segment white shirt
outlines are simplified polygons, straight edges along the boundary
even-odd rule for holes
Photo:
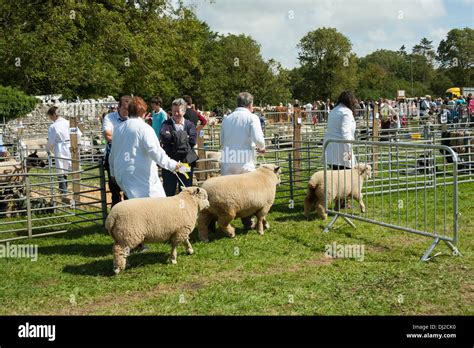
[[[338,140],[355,140],[356,123],[351,110],[342,104],[338,104],[329,114],[326,132],[324,139],[324,141],[331,139]],[[355,157],[352,151],[352,145],[350,144],[329,143],[326,149],[327,163],[352,168],[356,163]]]
[[[118,111],[116,111],[106,115],[103,120],[103,124],[102,129],[104,133],[107,130],[114,131],[114,128],[118,127],[123,121],[121,119]]]
[[[156,197],[166,197],[161,181],[158,176],[157,164],[162,167],[174,173],[177,162],[169,158],[161,147],[155,132],[152,127],[145,123],[142,118],[131,118],[115,127],[113,138],[113,145],[109,156],[110,171],[111,175],[115,177],[117,183],[129,198]]]
[[[235,111],[223,120],[221,128],[221,144],[222,148],[221,167],[221,175],[238,174],[255,170],[256,153],[255,152],[255,145],[260,149],[265,149],[265,142],[263,132],[261,126],[259,117],[251,112],[246,108],[238,107]]]
[[[305,111],[307,112],[311,112],[313,107],[314,106],[310,103],[309,103],[305,105]]]
[[[69,121],[62,117],[58,117],[55,122],[49,126],[48,133],[48,140],[47,147],[49,151],[54,151],[54,156],[56,157],[55,162],[56,167],[59,173],[65,173],[71,170],[71,162],[69,159],[71,158],[70,147],[70,136],[69,132],[70,128]],[[78,138],[82,134],[79,128],[77,129]]]

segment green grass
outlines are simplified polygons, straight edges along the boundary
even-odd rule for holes
[[[327,234],[322,234],[322,221],[304,219],[300,200],[292,210],[285,204],[275,205],[269,216],[271,228],[261,237],[254,230],[246,233],[242,230],[240,220],[233,223],[237,228],[236,239],[229,239],[220,234],[211,234],[211,242],[206,244],[197,241],[196,231],[191,235],[195,254],[187,257],[182,246],[178,250],[178,265],[166,264],[170,248],[167,244],[152,244],[149,253],[134,254],[129,258],[131,266],[118,276],[112,276],[112,239],[95,226],[80,227],[73,224],[70,233],[19,242],[38,244],[39,256],[36,262],[18,258],[0,258],[0,314],[68,314],[89,315],[95,314],[118,315],[378,315],[474,315],[474,279],[473,275],[474,225],[473,202],[474,184],[464,184],[459,187],[460,194],[459,201],[462,218],[459,247],[463,257],[452,257],[443,242],[434,250],[444,252],[425,264],[418,260],[432,241],[428,238],[356,221],[356,230],[339,220],[336,229]],[[334,243],[349,245],[359,244],[365,247],[364,261],[345,258],[332,259],[324,255],[325,245]]]

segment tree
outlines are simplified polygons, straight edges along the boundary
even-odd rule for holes
[[[422,39],[419,44],[415,45],[413,48],[412,53],[415,55],[420,55],[425,57],[428,63],[432,66],[435,58],[436,56],[435,52],[433,48],[432,41],[430,41],[426,38],[422,38]]]
[[[441,40],[437,50],[437,59],[440,64],[440,68],[445,69],[446,75],[452,80],[453,84],[460,87],[463,86],[469,86],[473,83],[474,71],[474,30],[470,28],[466,28],[462,29],[453,29],[449,31],[445,40]]]
[[[320,28],[306,34],[300,41],[298,45],[299,50],[299,59],[301,66],[301,73],[309,92],[310,101],[319,98],[331,98],[335,100],[342,90],[354,89],[357,85],[356,75],[357,67],[357,62],[355,54],[351,53],[352,46],[348,38],[333,28]]]

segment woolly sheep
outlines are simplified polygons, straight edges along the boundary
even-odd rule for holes
[[[208,172],[209,177],[215,177],[219,175],[221,166],[220,167],[221,156],[221,152],[211,151],[206,151],[206,160],[207,158],[206,165],[206,169],[209,170],[215,170],[212,172]]]
[[[22,182],[24,179],[24,175],[19,175],[25,173],[23,164],[19,162],[14,159],[9,160],[0,162],[0,184],[18,182]],[[31,168],[39,166],[41,167],[45,167],[45,162],[39,159],[38,158],[37,151],[36,151],[28,155],[26,162],[26,172],[30,172]]]
[[[130,251],[142,243],[170,241],[172,247],[170,257],[170,263],[177,264],[177,245],[183,243],[186,247],[187,254],[193,254],[193,249],[189,241],[189,235],[194,229],[199,211],[209,206],[206,190],[195,187],[187,187],[177,196],[158,198],[137,198],[123,201],[114,206],[107,218],[105,228],[115,241],[113,248],[114,260],[114,272],[117,274],[126,268],[126,259]]]
[[[357,200],[363,213],[366,211],[363,201],[362,189],[364,180],[371,178],[372,174],[372,169],[370,165],[361,163],[351,169],[341,170],[328,170],[327,174],[328,194],[327,192],[328,207],[335,199],[343,200],[349,197]],[[304,203],[304,213],[307,218],[314,203],[316,207],[316,212],[319,217],[324,220],[328,217],[324,206],[325,202],[324,171],[318,171],[312,175],[308,183],[307,194]]]
[[[202,188],[207,191],[210,207],[200,212],[198,219],[198,224],[199,238],[203,241],[208,241],[208,235],[209,227],[214,225],[215,221],[217,221],[222,232],[230,237],[235,237],[235,229],[229,223],[237,217],[250,219],[254,214],[257,218],[256,228],[260,235],[264,235],[264,227],[268,229],[269,225],[266,220],[266,216],[274,202],[276,191],[276,187],[280,182],[280,167],[272,164],[264,164],[254,171],[247,173],[235,175],[222,176],[209,179],[203,183]]]

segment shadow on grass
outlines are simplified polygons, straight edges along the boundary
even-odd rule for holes
[[[108,234],[101,226],[97,225],[93,225],[82,227],[84,226],[78,225],[72,225],[72,226],[68,232],[61,234],[53,235],[49,236],[50,238],[71,239],[76,239],[84,236],[98,234],[106,236],[108,236]]]
[[[113,267],[113,260],[112,258],[105,260],[99,260],[79,265],[68,265],[63,268],[63,272],[78,275],[102,276],[105,277],[114,276]],[[131,269],[151,264],[166,264],[170,253],[158,252],[147,252],[149,253],[134,254],[130,255],[127,259],[129,263],[125,271]]]
[[[107,244],[65,244],[50,246],[39,246],[39,253],[43,255],[79,255],[87,257],[99,257],[113,254],[112,253],[112,248],[113,242]]]
[[[223,239],[232,239],[226,235],[217,228],[217,223],[215,231],[213,231],[209,230],[209,234],[208,235],[209,239],[209,243]],[[247,230],[246,230],[242,227],[235,227],[234,225],[235,229],[235,235],[237,236],[246,235],[253,232],[253,233],[257,233],[255,229]],[[201,241],[200,241],[197,228],[193,230],[193,231],[190,235],[189,239],[192,244],[197,243],[208,244]]]

